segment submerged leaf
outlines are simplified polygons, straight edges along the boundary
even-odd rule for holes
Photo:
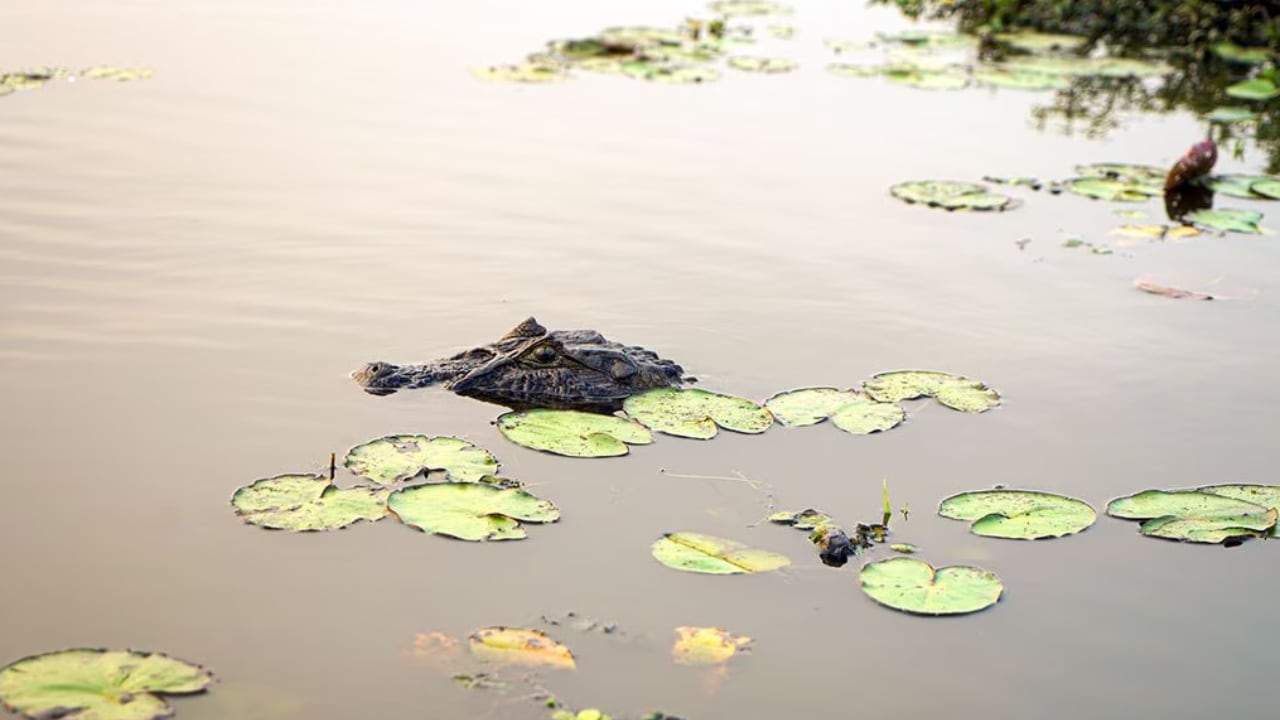
[[[731,431],[753,434],[764,432],[773,424],[773,417],[769,411],[751,400],[696,389],[659,388],[626,398],[623,407],[628,416],[650,429],[676,436],[697,439],[708,439],[716,435],[718,426]]]
[[[504,489],[477,483],[435,483],[404,488],[391,493],[387,500],[387,507],[405,524],[432,534],[439,534],[470,541],[523,539],[527,535],[518,521],[541,523],[555,522],[560,516],[559,510],[550,502],[519,489]]]
[[[860,572],[861,587],[867,595],[880,604],[909,613],[928,615],[943,615],[973,613],[997,603],[1004,586],[994,573],[979,568],[964,566],[952,566],[935,569],[927,563],[910,557],[895,557],[865,565]]]
[[[311,475],[283,475],[262,479],[235,491],[231,501],[237,514],[247,522],[267,528],[301,532],[340,529],[361,521],[377,521],[386,515],[386,501],[389,490],[359,487],[344,489],[335,488],[326,477]]]
[[[1219,543],[1231,538],[1265,535],[1276,526],[1277,509],[1210,492],[1148,490],[1132,495],[1111,500],[1107,508],[1107,514],[1117,518],[1143,520],[1139,530],[1143,535],[1190,542]]]
[[[626,455],[629,451],[628,444],[648,444],[652,442],[652,433],[639,423],[610,415],[564,410],[533,409],[525,411],[503,413],[497,420],[497,427],[509,440],[524,447],[571,457],[605,457]]]
[[[498,472],[498,460],[487,451],[459,438],[445,436],[431,437],[420,435],[392,435],[353,447],[345,457],[344,465],[355,474],[385,485],[408,479],[432,470],[445,470],[454,480],[477,481],[484,477]]]
[[[710,574],[736,574],[762,572],[777,569],[790,564],[790,560],[785,556],[769,551],[751,548],[735,541],[698,533],[681,532],[665,534],[651,546],[651,552],[658,561],[673,569]]]
[[[677,636],[672,652],[675,662],[684,665],[707,665],[725,663],[737,653],[748,649],[753,642],[752,638],[735,635],[721,628],[682,626],[675,629]]]
[[[973,533],[981,536],[1028,540],[1063,536],[1077,533],[1091,526],[1096,520],[1096,513],[1088,504],[1072,498],[1044,492],[1016,490],[985,490],[963,493],[947,498],[939,505],[939,515],[952,519],[973,521],[971,528]]]
[[[498,664],[575,669],[576,663],[571,651],[564,645],[556,641],[540,630],[497,626],[479,629],[468,637],[472,653],[480,659]]]
[[[171,716],[174,711],[160,695],[183,695],[203,692],[212,682],[212,675],[201,667],[157,653],[87,649],[72,649],[23,658],[0,669],[0,699],[8,709],[34,720],[61,718],[79,718],[83,720],[154,720]]]

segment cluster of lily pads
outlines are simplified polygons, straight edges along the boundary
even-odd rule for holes
[[[65,67],[44,67],[0,73],[0,97],[16,91],[37,88],[56,80],[72,80],[79,78],[126,81],[147,79],[153,75],[153,70],[137,68],[124,68],[104,65],[86,68],[77,74]]]
[[[609,74],[662,83],[700,83],[718,80],[720,73],[716,66],[724,58],[728,67],[746,72],[779,73],[795,70],[795,62],[787,59],[746,55],[727,57],[732,49],[755,43],[757,29],[744,24],[730,25],[731,20],[747,17],[790,14],[791,8],[765,0],[720,0],[709,5],[717,17],[708,21],[691,19],[682,26],[671,28],[643,26],[611,27],[589,37],[550,41],[545,50],[529,55],[523,62],[477,69],[475,74],[484,79],[533,83],[555,82],[567,79],[576,71]],[[790,25],[770,25],[765,30],[776,39],[789,39],[795,32]]]

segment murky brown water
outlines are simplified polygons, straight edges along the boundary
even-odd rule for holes
[[[415,633],[523,623],[569,609],[619,622],[629,640],[563,634],[579,655],[579,672],[546,680],[569,704],[634,714],[658,708],[693,718],[850,716],[1030,718],[1259,716],[1270,711],[1275,547],[1257,542],[1231,551],[1139,539],[1133,525],[1105,518],[1082,536],[1042,544],[983,540],[931,512],[950,493],[1002,483],[1073,494],[1095,505],[1142,488],[1275,480],[1278,246],[1274,237],[1209,238],[1100,256],[1060,247],[1064,232],[1101,240],[1118,221],[1105,204],[1035,195],[1016,213],[959,216],[903,205],[885,192],[897,180],[1006,174],[1064,177],[1076,161],[1172,162],[1202,130],[1192,117],[1132,118],[1106,142],[1034,132],[1027,111],[1037,96],[1013,92],[934,93],[824,74],[821,37],[863,37],[898,20],[851,3],[800,3],[791,55],[805,66],[789,77],[732,74],[714,85],[673,88],[599,77],[543,88],[478,83],[468,68],[517,58],[549,39],[627,23],[671,24],[702,9],[690,2],[425,4],[341,0],[8,1],[0,11],[3,66],[115,64],[155,68],[148,83],[64,83],[0,99],[0,433],[8,467],[0,489],[3,566],[0,661],[74,645],[155,648],[210,665],[224,681],[208,698],[180,702],[180,718],[542,717],[537,706],[464,691],[404,656]],[[421,361],[492,339],[529,314],[552,327],[589,327],[679,360],[710,388],[759,398],[800,384],[852,384],[880,369],[927,366],[980,377],[1005,393],[1005,407],[977,418],[925,407],[899,431],[858,439],[823,426],[696,442],[666,438],[619,461],[571,461],[512,447],[489,425],[498,410],[433,389],[374,399],[345,376],[367,360]],[[330,453],[393,431],[460,435],[496,450],[506,470],[561,506],[565,519],[520,543],[474,545],[417,535],[392,522],[297,537],[242,526],[226,504],[233,489],[263,475],[320,469]],[[994,610],[954,621],[913,618],[877,607],[858,590],[855,569],[827,570],[797,532],[749,525],[765,513],[765,495],[735,482],[670,477],[745,473],[773,486],[779,507],[819,506],[853,522],[878,512],[881,478],[916,511],[896,531],[935,564],[978,563],[1001,573],[1008,593]],[[762,576],[722,578],[673,573],[648,557],[648,543],[669,529],[722,534],[791,555],[794,568]],[[672,665],[667,655],[674,625],[718,624],[759,641],[712,693],[707,674]],[[1238,302],[1176,302],[1132,290],[1141,273],[1228,282],[1258,292]]]

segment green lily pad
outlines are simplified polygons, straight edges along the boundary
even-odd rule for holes
[[[1153,194],[1161,194],[1155,191],[1162,191],[1167,173],[1166,169],[1151,165],[1124,163],[1093,163],[1075,166],[1075,171],[1080,177],[1113,179],[1123,181],[1130,184],[1148,186],[1152,189]]]
[[[925,69],[912,66],[895,66],[887,68],[883,72],[884,76],[891,81],[922,89],[935,90],[953,90],[962,89],[968,86],[969,80],[965,74],[956,70],[943,70]]]
[[[1107,507],[1107,514],[1117,518],[1143,520],[1139,531],[1144,535],[1182,541],[1206,543],[1220,543],[1229,538],[1266,535],[1276,526],[1277,510],[1240,499],[1207,492],[1148,490],[1132,495],[1112,500]]]
[[[830,417],[832,424],[844,431],[853,434],[862,435],[889,430],[901,424],[906,418],[905,410],[895,403],[878,401],[859,395],[853,400],[839,407]]]
[[[773,424],[773,416],[769,411],[751,400],[695,389],[659,388],[626,398],[623,406],[626,414],[649,429],[676,436],[697,439],[710,439],[716,435],[718,426],[727,430],[751,434],[762,433]]]
[[[1174,70],[1171,66],[1157,61],[1110,57],[1086,58],[1064,55],[1037,55],[1007,61],[1004,66],[1009,70],[1076,77],[1088,76],[1121,78],[1132,77],[1152,77],[1170,74]]]
[[[772,523],[790,526],[796,529],[808,531],[835,522],[830,516],[811,508],[796,512],[782,511],[773,513],[767,518]]]
[[[973,36],[942,30],[930,30],[910,29],[892,34],[878,33],[877,38],[881,43],[904,45],[917,49],[938,50],[955,49],[976,45],[976,40]]]
[[[536,63],[529,63],[491,66],[473,69],[473,74],[480,79],[505,82],[536,83],[546,83],[563,81],[569,77],[564,67],[558,64]]]
[[[682,45],[688,37],[676,29],[650,26],[617,26],[604,29],[599,35],[599,39],[614,44],[653,45]]]
[[[740,16],[754,16],[788,14],[793,12],[790,7],[777,3],[764,0],[721,0],[710,3],[710,8],[715,12],[729,17]]]
[[[497,427],[509,440],[523,447],[571,457],[609,457],[629,454],[628,444],[650,444],[653,439],[650,431],[638,423],[614,416],[567,410],[534,409],[525,411],[503,413],[497,420]]]
[[[1256,119],[1260,116],[1255,112],[1247,108],[1236,106],[1223,106],[1214,109],[1206,116],[1209,121],[1220,124],[1231,124],[1251,121]]]
[[[720,74],[716,69],[692,65],[673,64],[662,62],[634,61],[623,63],[621,67],[623,73],[631,77],[642,80],[670,84],[695,84],[714,81],[720,78]]]
[[[1143,202],[1154,196],[1163,195],[1163,188],[1144,184],[1140,184],[1119,179],[1104,178],[1080,177],[1066,180],[1062,184],[1063,188],[1078,195],[1106,201],[1131,202]]]
[[[1001,33],[994,35],[994,40],[1031,53],[1072,52],[1083,46],[1088,39],[1084,36],[1064,34],[1043,33],[1031,31],[1022,31],[1010,33]]]
[[[1280,179],[1270,178],[1256,182],[1251,186],[1251,190],[1258,195],[1270,199],[1280,199]]]
[[[773,58],[737,56],[728,59],[727,64],[731,67],[743,71],[765,73],[785,73],[796,69],[797,65],[795,61],[783,58]]]
[[[1207,185],[1214,193],[1247,199],[1259,199],[1259,194],[1253,189],[1254,185],[1261,182],[1273,180],[1273,178],[1263,175],[1226,174],[1210,176],[1205,181]]]
[[[368,442],[350,449],[345,459],[344,465],[355,474],[384,485],[402,481],[433,470],[444,470],[456,481],[477,481],[487,475],[495,475],[498,470],[498,460],[487,451],[459,438],[443,436],[431,437],[420,435],[394,435]]]
[[[299,532],[341,529],[363,520],[373,522],[385,516],[388,490],[361,487],[342,489],[336,487],[325,477],[313,475],[281,475],[258,480],[235,491],[231,501],[236,513],[247,522],[261,527]]]
[[[1242,47],[1229,42],[1220,42],[1211,47],[1212,52],[1219,57],[1230,62],[1248,65],[1255,65],[1263,63],[1270,59],[1272,54],[1268,48],[1260,47]]]
[[[789,426],[807,426],[822,422],[842,406],[859,398],[858,392],[851,390],[842,390],[832,387],[814,387],[798,389],[777,394],[767,399],[764,405],[781,424]]]
[[[651,546],[651,554],[659,561],[672,569],[710,574],[738,574],[762,572],[777,569],[791,564],[789,558],[774,552],[751,548],[735,541],[698,533],[681,532],[665,534]]]
[[[924,397],[933,397],[946,406],[965,412],[981,412],[999,406],[1000,400],[999,394],[979,381],[936,371],[903,370],[880,373],[864,383],[863,389],[866,394],[879,402],[892,403]]]
[[[1197,491],[1219,495],[1244,501],[1275,510],[1280,510],[1280,486],[1272,485],[1248,484],[1223,484],[1201,487]],[[1280,525],[1272,529],[1271,533],[1272,537],[1280,537]]]
[[[487,484],[459,482],[420,485],[401,489],[391,493],[387,500],[387,507],[404,523],[430,534],[438,534],[470,541],[523,539],[527,535],[518,521],[549,523],[559,519],[561,512],[551,503],[520,489],[502,489]]]
[[[1255,79],[1243,81],[1227,87],[1225,91],[1228,96],[1246,100],[1265,101],[1280,96],[1280,87],[1267,79],[1255,78]]]
[[[1045,90],[1064,89],[1070,86],[1070,80],[1064,76],[1044,73],[1014,70],[998,67],[983,67],[974,71],[973,75],[976,80],[983,84],[1013,89],[1036,90]]]
[[[891,195],[909,203],[917,203],[952,210],[964,209],[981,211],[1007,209],[1013,202],[1011,197],[991,192],[981,184],[964,182],[924,180],[899,183],[890,188]]]
[[[51,720],[55,718],[79,718],[83,720],[153,720],[172,716],[173,710],[162,696],[202,693],[213,681],[211,673],[201,667],[157,653],[92,649],[72,649],[23,658],[0,669],[0,696],[6,708],[32,720]]]
[[[1205,210],[1187,215],[1184,220],[1206,229],[1222,232],[1236,232],[1248,234],[1261,234],[1262,230],[1258,223],[1262,220],[1263,214],[1259,212],[1239,209],[1222,208],[1211,210]]]
[[[36,68],[15,72],[0,74],[0,87],[4,87],[10,90],[30,89],[42,86],[51,81],[65,78],[69,76],[69,71],[65,68],[49,66]]]
[[[119,81],[132,81],[148,79],[154,75],[154,70],[142,68],[124,68],[104,65],[87,68],[80,73],[82,77],[93,79],[105,79]]]
[[[860,578],[863,591],[877,603],[908,613],[927,615],[948,615],[972,613],[989,607],[998,601],[1004,586],[993,572],[969,566],[952,566],[935,569],[927,563],[910,557],[893,557],[885,560],[869,563],[861,569]]]
[[[878,76],[884,73],[884,67],[877,65],[871,65],[844,63],[830,63],[825,68],[831,73],[847,77],[856,77],[861,78]]]
[[[973,521],[971,528],[973,533],[982,536],[1015,539],[1036,539],[1058,537],[1077,533],[1091,526],[1096,520],[1096,512],[1086,503],[1069,497],[1043,492],[1016,490],[986,490],[963,493],[947,498],[939,505],[939,515],[952,519]]]

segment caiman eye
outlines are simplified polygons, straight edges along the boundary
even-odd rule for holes
[[[544,365],[553,363],[557,359],[558,355],[557,351],[552,347],[548,345],[540,345],[529,352],[526,356],[529,360],[535,363]]]

